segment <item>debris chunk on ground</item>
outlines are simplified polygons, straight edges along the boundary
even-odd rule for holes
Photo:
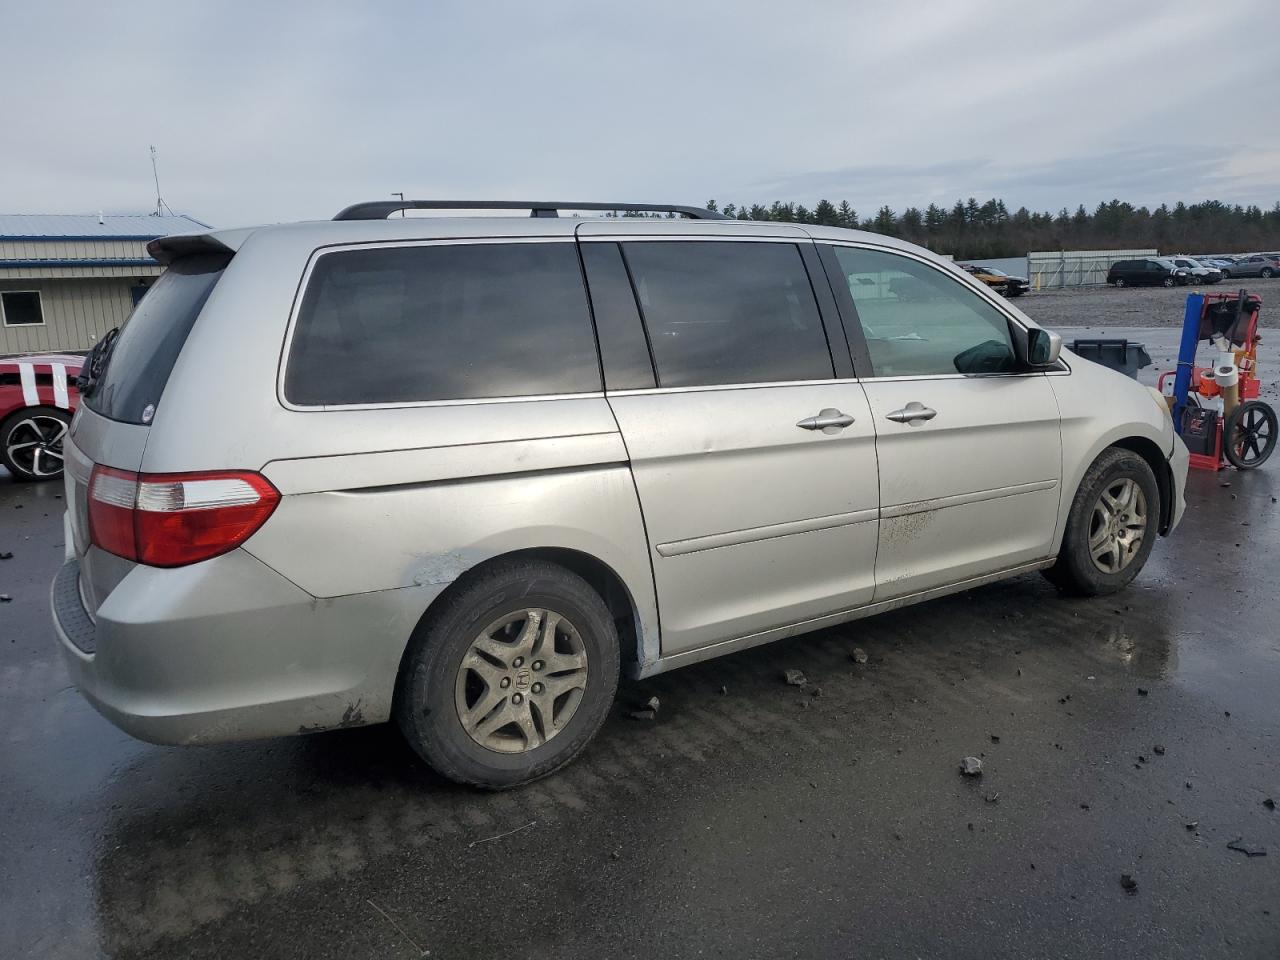
[[[12,599],[10,595],[6,594],[0,594],[0,603],[9,603]]]
[[[803,686],[807,683],[807,679],[803,673],[797,669],[787,669],[784,673],[784,680],[788,685],[797,686]]]
[[[1199,824],[1199,820],[1194,820],[1192,821],[1188,821],[1184,823],[1185,829],[1189,831],[1193,831],[1197,829]]]
[[[1229,849],[1244,853],[1250,858],[1258,856],[1265,856],[1267,852],[1265,847],[1242,839],[1239,837],[1225,845]]]
[[[1269,810],[1275,810],[1276,806],[1276,801],[1272,798],[1268,797],[1262,801],[1264,807],[1265,807]]]
[[[660,707],[660,699],[656,696],[651,696],[645,704],[644,709],[651,710],[656,713]]]
[[[1000,743],[1000,735],[995,734],[991,734],[990,739],[993,744],[997,744]]]
[[[868,654],[861,648],[854,648],[851,654],[851,658],[858,664],[866,664],[868,661]]]
[[[656,719],[656,711],[648,709],[632,710],[628,715],[631,719],[643,721],[652,721]]]
[[[1136,692],[1141,696],[1147,696],[1149,692],[1146,688],[1138,687]]]
[[[1138,885],[1136,879],[1130,874],[1126,873],[1121,875],[1120,880],[1121,887],[1130,895],[1136,894]]]
[[[969,756],[962,759],[960,769],[963,775],[971,777],[981,776],[982,772],[982,762],[978,757]]]
[[[11,551],[0,551],[0,561],[12,559],[14,555]]]
[[[1160,744],[1154,744],[1153,747],[1153,752],[1157,755],[1163,756],[1166,752],[1166,747]]]

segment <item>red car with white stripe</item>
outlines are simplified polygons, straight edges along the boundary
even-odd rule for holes
[[[63,354],[44,354],[15,357],[0,357],[0,462],[19,480],[41,480],[59,478],[63,471],[62,442],[79,400],[76,379],[85,360],[83,356]]]

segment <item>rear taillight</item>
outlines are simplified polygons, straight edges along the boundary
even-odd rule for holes
[[[176,567],[208,559],[236,548],[260,528],[279,503],[280,493],[260,474],[244,471],[223,471],[179,474],[140,474],[97,465],[91,475],[88,493],[88,516],[92,543],[105,551],[144,564],[160,567]]]

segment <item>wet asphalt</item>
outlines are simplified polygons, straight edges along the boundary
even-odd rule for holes
[[[381,957],[1259,957],[1280,956],[1280,814],[1264,803],[1280,797],[1280,472],[1276,462],[1249,475],[1192,473],[1187,519],[1128,591],[1110,599],[1064,600],[1036,574],[624,686],[619,709],[576,765],[532,787],[496,795],[472,793],[434,780],[388,726],[239,745],[165,749],[136,741],[107,724],[70,687],[48,622],[47,587],[62,558],[60,485],[19,485],[0,477],[0,576],[0,713],[0,957]],[[662,701],[656,722],[629,720],[625,708],[654,694]],[[957,768],[967,754],[983,758],[981,779],[964,779]],[[1255,858],[1227,848],[1237,837],[1268,850]],[[786,668],[806,674],[804,688],[783,683]]]

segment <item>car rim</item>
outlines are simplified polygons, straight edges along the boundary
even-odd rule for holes
[[[1116,574],[1127,568],[1139,551],[1145,535],[1147,522],[1147,502],[1141,487],[1132,479],[1125,478],[1110,483],[1101,493],[1092,512],[1089,539],[1090,555],[1096,567],[1105,574]]]
[[[47,478],[59,475],[63,469],[63,439],[67,431],[67,424],[59,418],[47,415],[35,414],[17,422],[6,437],[6,452],[10,461],[29,476]]]
[[[1260,407],[1253,407],[1245,411],[1235,428],[1230,442],[1236,454],[1238,463],[1248,466],[1264,459],[1264,454],[1273,441],[1271,421]]]
[[[459,719],[469,738],[484,748],[503,753],[524,753],[543,745],[564,729],[580,706],[588,678],[587,651],[578,630],[563,616],[548,609],[524,609],[495,620],[473,640],[459,668],[455,686],[455,705]]]

